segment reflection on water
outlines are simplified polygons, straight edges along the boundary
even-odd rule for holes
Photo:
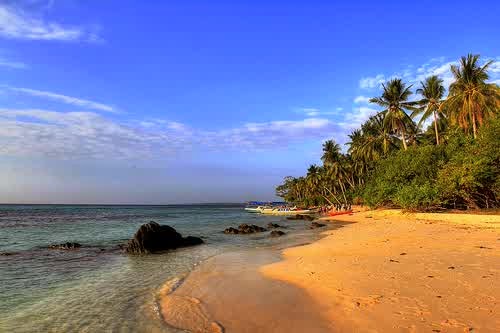
[[[167,281],[186,274],[201,261],[218,254],[244,248],[281,247],[310,240],[317,232],[307,230],[305,221],[287,221],[279,217],[268,217],[246,213],[238,206],[193,205],[189,206],[0,206],[0,253],[13,253],[0,256],[0,332],[33,332],[60,331],[97,332],[107,331],[132,332],[176,332],[177,330],[162,323],[156,301],[159,288]],[[203,236],[207,244],[151,256],[127,256],[117,249],[117,245],[130,238],[140,225],[152,220],[170,225],[185,235]],[[269,238],[268,233],[252,235],[225,235],[221,231],[229,226],[236,226],[241,223],[252,223],[265,226],[269,221],[288,225],[288,235],[280,238]],[[68,251],[48,250],[47,245],[74,240],[84,245],[82,249]]]

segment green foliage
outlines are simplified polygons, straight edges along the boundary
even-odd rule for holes
[[[449,162],[439,171],[437,179],[437,188],[440,194],[443,204],[454,207],[462,207],[475,208],[486,207],[486,208],[498,206],[498,200],[500,197],[500,141],[498,138],[500,131],[500,118],[496,118],[480,129],[478,139],[474,141],[466,140],[462,137],[458,137],[450,142],[447,149],[450,156]]]
[[[416,209],[421,204],[428,208],[437,206],[437,194],[433,191],[429,189],[433,187],[438,171],[438,166],[442,163],[445,158],[445,153],[443,148],[439,146],[421,146],[417,147],[411,147],[406,151],[398,151],[387,158],[380,161],[375,168],[366,184],[363,194],[363,198],[366,203],[373,207],[388,206],[399,206],[406,209]]]

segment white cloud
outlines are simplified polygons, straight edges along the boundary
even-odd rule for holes
[[[308,117],[313,117],[326,116],[337,115],[339,110],[340,111],[342,110],[342,108],[336,108],[336,110],[332,111],[323,111],[319,109],[315,108],[308,107],[306,108],[299,108],[295,109],[295,112],[302,114],[303,114]]]
[[[373,77],[366,77],[361,79],[359,83],[360,88],[364,89],[368,89],[377,87],[381,85],[385,80],[385,78],[383,74],[379,74]]]
[[[336,111],[342,111],[343,109],[343,107],[338,107],[337,106]]]
[[[362,96],[357,96],[356,98],[355,96],[354,103],[359,104],[365,104],[369,103],[370,97]]]
[[[307,115],[307,116],[312,117],[318,116],[320,113],[318,109],[314,108],[303,108],[301,111]]]
[[[361,107],[354,108],[352,112],[345,113],[344,118],[341,124],[344,128],[353,129],[357,128],[363,123],[370,117],[378,113],[379,111],[375,109],[368,107],[363,106]]]
[[[15,69],[26,69],[28,66],[22,62],[14,61],[0,57],[0,67],[5,67]]]
[[[79,27],[73,26],[74,27],[67,26],[41,18],[30,16],[21,9],[10,6],[0,4],[0,36],[6,38],[13,39],[36,40],[80,41],[95,42],[101,42],[102,38],[98,35],[96,27],[90,28]]]
[[[73,97],[55,93],[26,88],[8,87],[12,91],[32,96],[44,98],[55,101],[60,102],[71,105],[102,111],[114,113],[118,113],[118,111],[112,106],[88,100]]]
[[[48,156],[64,159],[94,158],[137,159],[163,158],[181,152],[195,149],[221,151],[250,151],[275,149],[297,143],[323,138],[339,131],[339,127],[330,120],[321,118],[308,118],[296,121],[277,121],[253,123],[247,123],[241,126],[217,131],[208,131],[192,128],[182,123],[163,120],[147,120],[126,124],[111,120],[92,112],[59,112],[36,109],[0,109],[0,155],[23,156]]]
[[[420,82],[423,82],[428,76],[436,75],[443,79],[443,86],[448,87],[453,81],[453,76],[450,70],[451,65],[455,65],[459,62],[455,61],[444,62],[444,58],[440,58],[436,59],[432,59],[429,63],[424,64],[417,69],[415,74],[410,78],[411,82],[417,86],[420,86]]]

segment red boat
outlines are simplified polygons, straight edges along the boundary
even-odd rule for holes
[[[339,211],[329,212],[329,216],[345,215],[346,214],[352,215],[353,214],[352,210],[348,210],[350,211]]]

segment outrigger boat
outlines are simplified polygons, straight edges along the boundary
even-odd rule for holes
[[[265,206],[250,207],[252,206],[249,207],[244,207],[245,211],[253,213],[261,213],[263,209],[269,208]]]
[[[299,209],[286,207],[284,208],[267,208],[263,209],[260,213],[270,215],[279,215],[288,216],[304,214],[308,214],[313,213],[313,211],[308,209]]]
[[[246,203],[247,205],[244,209],[245,211],[253,213],[261,213],[265,209],[272,209],[277,206],[279,205],[283,205],[286,203],[282,202],[265,202],[255,201],[251,201]]]

